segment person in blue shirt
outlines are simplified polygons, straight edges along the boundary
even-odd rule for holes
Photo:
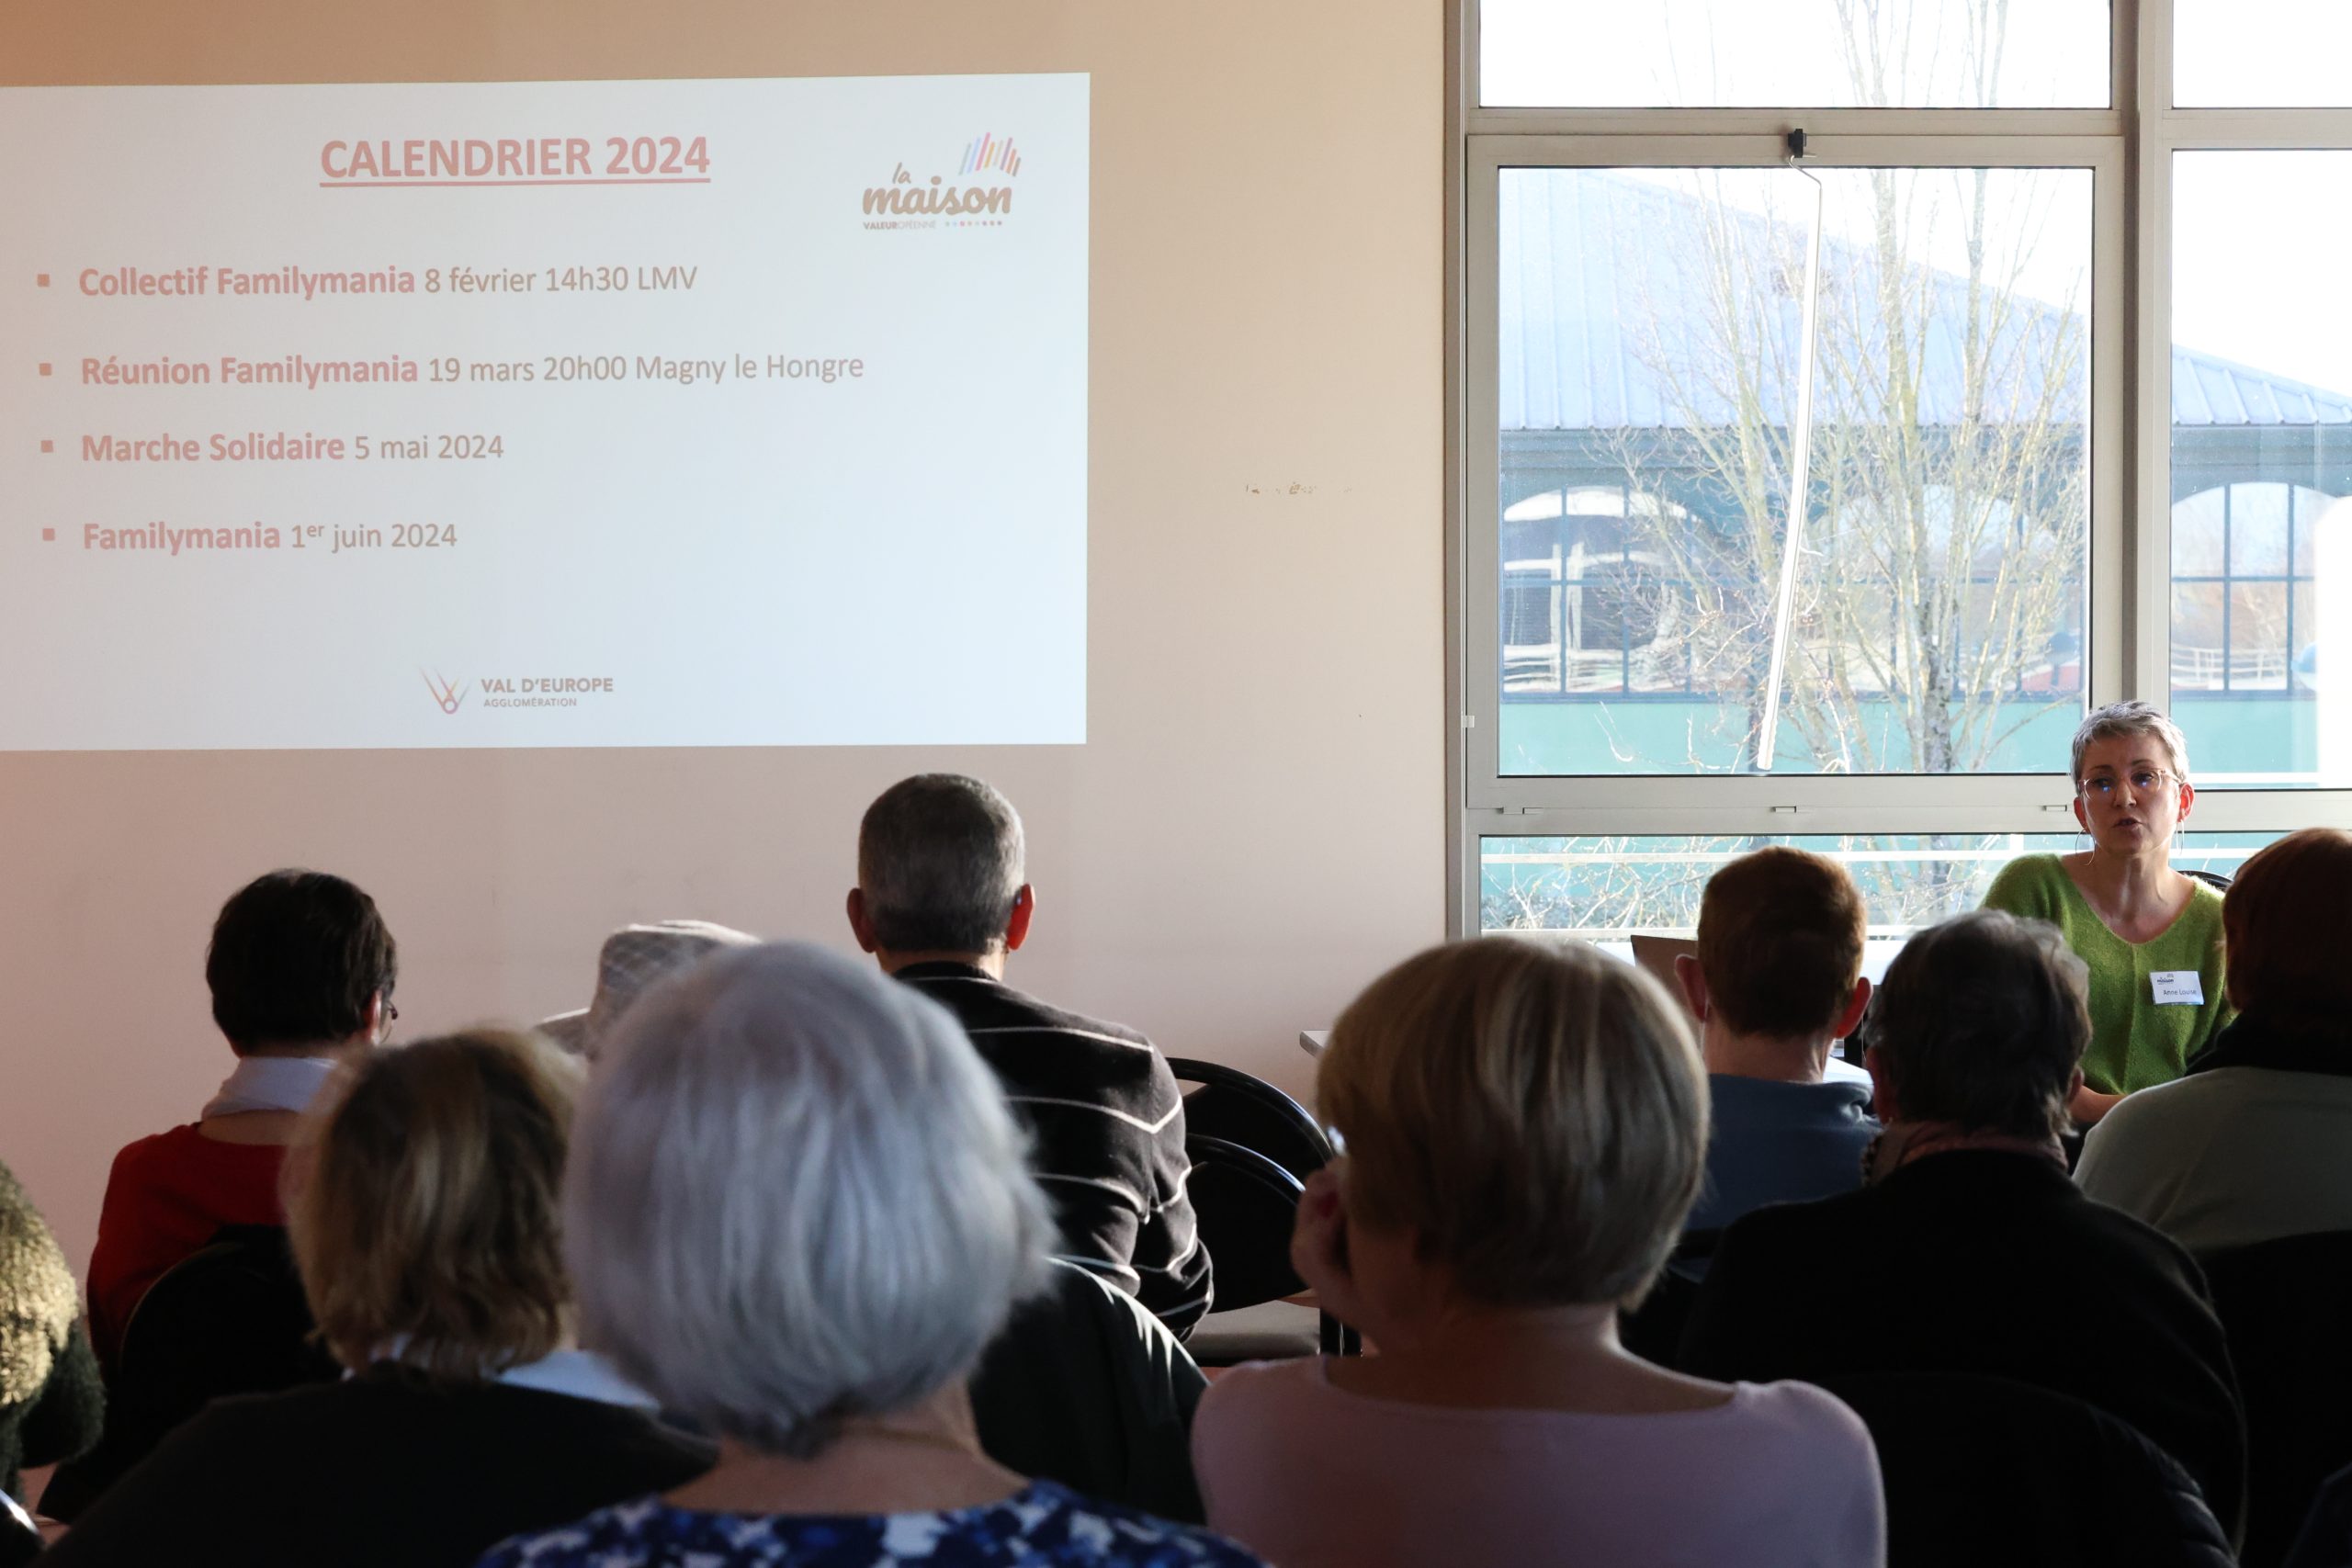
[[[1718,1230],[1763,1204],[1828,1197],[1860,1186],[1864,1153],[1878,1132],[1866,1076],[1836,1074],[1830,1058],[1835,1043],[1856,1029],[1870,1000],[1871,984],[1861,974],[1866,919],[1862,896],[1841,865],[1793,847],[1770,847],[1729,863],[1711,878],[1702,897],[1696,953],[1677,959],[1677,975],[1701,1031],[1712,1100],[1706,1183],[1686,1224],[1686,1234]]]

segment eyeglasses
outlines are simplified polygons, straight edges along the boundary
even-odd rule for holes
[[[2135,795],[2149,795],[2165,783],[2182,783],[2178,776],[2163,770],[2138,767],[2128,773],[2128,781]],[[2114,775],[2101,774],[2082,781],[2077,788],[2084,798],[2102,804],[2111,801],[2116,792],[2119,781]]]

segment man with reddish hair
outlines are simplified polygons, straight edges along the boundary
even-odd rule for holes
[[[1712,1123],[1705,1187],[1685,1226],[1690,1232],[1714,1231],[1765,1203],[1824,1198],[1860,1186],[1864,1151],[1877,1133],[1868,1083],[1826,1078],[1830,1049],[1859,1024],[1871,991],[1861,973],[1866,916],[1860,893],[1843,868],[1825,857],[1790,847],[1770,847],[1729,863],[1712,877],[1702,897],[1696,956],[1681,955],[1675,964],[1686,998],[1702,1026],[1702,1048],[1710,1080]]]

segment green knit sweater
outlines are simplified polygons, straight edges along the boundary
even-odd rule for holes
[[[2109,1094],[2130,1092],[2177,1079],[2189,1058],[2234,1016],[2223,997],[2222,897],[2206,884],[2196,883],[2190,903],[2170,928],[2150,942],[2133,944],[2115,935],[2091,908],[2056,855],[2024,856],[2003,868],[1985,897],[1984,907],[2050,922],[2059,928],[2067,944],[2087,964],[2093,1037],[2081,1066],[2089,1088]],[[2195,972],[2202,999],[2195,1003],[2156,1001],[2153,975],[2182,971]]]

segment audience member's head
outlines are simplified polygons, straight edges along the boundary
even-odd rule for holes
[[[329,874],[286,869],[260,876],[231,897],[217,917],[205,966],[214,1020],[237,1054],[370,1042],[386,1025],[396,976],[396,946],[373,900],[356,885]]]
[[[2267,1026],[2289,1033],[2342,1035],[2352,1024],[2352,832],[2315,827],[2292,833],[2264,848],[2246,861],[2225,895],[2223,917],[2228,998],[2235,1009]]]
[[[539,1359],[560,1346],[569,1327],[569,1295],[560,1242],[560,1192],[579,1066],[537,1036],[480,1029],[368,1055],[315,1113],[311,1141],[288,1167],[288,1237],[322,1340],[338,1359],[354,1370],[388,1357],[447,1376],[480,1376]]]
[[[1791,847],[1775,845],[1724,864],[1708,882],[1701,905],[1695,961],[1676,966],[1695,1012],[1736,1035],[1809,1044],[1851,1032],[1868,1000],[1869,985],[1861,976],[1867,916],[1860,892],[1842,866],[1825,857]]]
[[[2080,1081],[2079,1062],[2090,1038],[2086,969],[2053,926],[1994,910],[1979,910],[1945,920],[1915,934],[1889,965],[1866,1026],[1871,1070],[1878,1088],[1878,1115],[1890,1125],[1934,1123],[1962,1133],[2038,1141],[2062,1134],[2070,1125],[2066,1103]]]
[[[1318,1107],[1345,1145],[1341,1200],[1358,1288],[1380,1292],[1378,1252],[1408,1269],[1436,1268],[1462,1298],[1487,1305],[1518,1307],[1615,1304],[1639,1299],[1663,1267],[1701,1183],[1709,1115],[1706,1085],[1688,1025],[1664,988],[1645,974],[1582,944],[1492,939],[1450,943],[1410,958],[1374,981],[1337,1020],[1317,1071]]]
[[[1024,941],[1034,899],[1024,879],[1024,843],[1021,820],[1009,801],[987,783],[968,776],[941,773],[912,776],[895,784],[874,801],[860,823],[857,886],[849,897],[849,919],[864,949],[881,955],[933,954],[999,957]]]
[[[1053,1227],[1043,1196],[1025,1168],[1023,1141],[993,1077],[948,1013],[911,988],[811,946],[775,945],[722,953],[649,990],[607,1039],[582,1116],[566,1196],[567,1236],[584,1336],[673,1413],[755,1450],[805,1458],[822,1450],[849,1423],[913,1408],[963,1378],[1017,1301],[1039,1287]]]
[[[543,1019],[538,1030],[565,1049],[592,1059],[599,1053],[602,1042],[634,999],[659,979],[722,948],[757,945],[758,938],[730,928],[701,920],[667,920],[621,927],[607,937],[600,949],[597,983],[588,1008]]]

